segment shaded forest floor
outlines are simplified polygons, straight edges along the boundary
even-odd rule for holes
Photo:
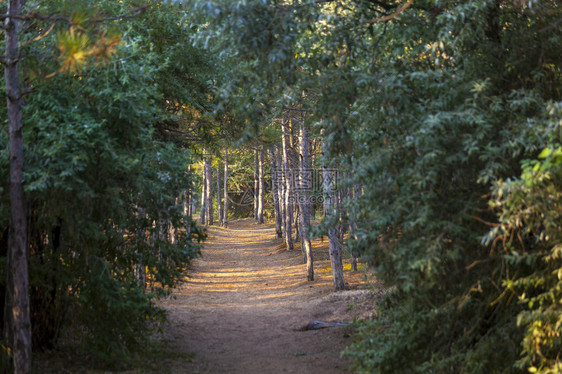
[[[350,291],[334,292],[326,240],[316,240],[312,242],[315,261],[315,280],[308,283],[300,245],[294,251],[285,251],[282,239],[276,239],[273,224],[256,225],[251,218],[230,222],[228,229],[213,226],[208,228],[209,237],[202,251],[202,255],[193,262],[185,282],[167,299],[159,303],[168,312],[169,320],[154,337],[157,354],[141,358],[127,374],[250,373],[349,373],[349,361],[340,357],[340,352],[352,342],[352,326],[333,327],[316,330],[302,330],[311,321],[345,322],[372,317],[375,313],[375,301],[385,293],[367,270],[351,271],[349,261],[345,261],[344,274]],[[86,364],[73,361],[72,368],[67,366],[69,359],[59,359],[49,355],[38,363],[42,368],[51,367],[44,373],[106,373],[110,372],[85,369]]]

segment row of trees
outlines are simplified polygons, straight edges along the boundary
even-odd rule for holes
[[[135,351],[144,348],[152,330],[165,317],[154,301],[168,294],[169,290],[183,278],[186,265],[199,253],[199,242],[204,236],[191,219],[191,198],[197,181],[190,169],[197,156],[195,142],[203,145],[223,114],[213,113],[212,85],[221,78],[211,56],[190,44],[196,28],[180,11],[153,0],[145,3],[102,1],[94,3],[83,1],[11,1],[0,3],[6,41],[2,44],[7,104],[0,107],[1,115],[8,123],[0,128],[0,231],[1,289],[2,368],[4,372],[31,373],[31,348],[45,350],[69,343],[76,350],[85,349],[101,365],[125,366]]]
[[[359,333],[359,341],[347,350],[359,372],[393,373],[398,372],[530,372],[553,373],[561,371],[562,328],[560,307],[561,221],[560,194],[562,190],[561,123],[562,80],[560,2],[549,0],[487,0],[329,1],[193,2],[190,10],[209,25],[199,36],[203,46],[236,69],[219,89],[220,97],[248,122],[247,138],[259,136],[263,124],[284,116],[280,108],[297,107],[305,110],[311,130],[322,139],[323,166],[354,171],[343,176],[343,184],[356,198],[346,199],[334,216],[348,217],[352,231],[346,244],[374,266],[379,277],[392,291],[380,306],[379,319],[364,324]],[[324,226],[330,232],[336,226],[329,211]]]
[[[253,209],[230,213],[236,215],[253,214],[256,224],[263,224],[266,216],[274,221],[277,236],[283,239],[287,251],[295,249],[297,242],[303,253],[308,280],[314,280],[314,271],[311,239],[313,235],[328,235],[335,290],[342,290],[346,288],[343,276],[342,253],[345,249],[344,238],[352,226],[343,209],[344,201],[354,198],[353,194],[347,192],[352,190],[337,185],[341,179],[342,171],[324,165],[321,153],[322,141],[320,134],[310,134],[310,125],[305,118],[307,110],[296,108],[285,108],[278,114],[272,115],[270,124],[260,129],[253,141],[241,146],[246,157],[237,156],[234,168],[235,177],[229,183],[238,186],[229,192],[228,150],[221,158],[222,151],[202,155],[201,170],[201,199],[200,220],[201,224],[214,224],[214,207],[218,210],[216,215],[219,226],[226,226],[228,221],[228,202],[233,201],[235,205],[245,206]],[[326,224],[312,228],[311,217],[316,217],[317,210],[322,210],[322,215],[326,217]],[[353,268],[357,270],[356,257],[353,256]],[[244,169],[240,176],[236,176],[240,169]],[[224,172],[224,180],[220,182]]]
[[[0,130],[0,243],[7,282],[3,333],[7,368],[14,362],[16,372],[29,373],[31,325],[36,348],[49,347],[75,332],[107,362],[119,360],[145,336],[146,322],[161,317],[152,301],[180,279],[183,268],[199,250],[195,242],[202,234],[190,219],[197,193],[192,176],[196,160],[204,162],[205,223],[214,220],[211,154],[229,165],[218,165],[219,222],[228,223],[228,188],[249,186],[257,191],[256,220],[261,222],[268,192],[281,234],[288,249],[300,238],[312,280],[313,259],[308,245],[312,196],[323,196],[324,220],[313,232],[328,235],[336,289],[346,287],[339,273],[342,243],[372,265],[391,292],[380,306],[379,319],[362,324],[357,342],[347,350],[359,372],[526,372],[554,373],[561,371],[562,329],[561,297],[562,81],[560,2],[552,0],[506,0],[308,1],[248,0],[241,2],[198,1],[174,7],[158,1],[128,2],[65,0],[49,2],[12,0],[0,3],[6,39],[3,45],[7,104],[2,110],[9,123]],[[322,187],[317,190],[302,188],[310,170],[322,170]],[[251,145],[251,152],[237,152],[228,145],[239,139]],[[269,192],[264,181],[269,174],[273,183]]]

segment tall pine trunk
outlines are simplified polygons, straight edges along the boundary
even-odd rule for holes
[[[334,191],[335,182],[334,180],[335,176],[333,171],[325,167],[324,166],[323,173],[324,205],[324,209],[326,213],[325,220],[331,224],[328,229],[329,249],[329,253],[335,290],[343,290],[347,288],[344,281],[342,257],[337,225],[333,221],[336,214],[335,209],[335,199],[336,197]]]
[[[299,200],[301,216],[300,218],[301,232],[301,241],[306,263],[307,273],[307,278],[310,282],[314,280],[313,260],[313,255],[309,236],[310,224],[310,211],[309,207],[310,197],[310,191],[312,187],[312,178],[309,160],[309,142],[308,127],[303,123],[300,124],[300,142],[301,154],[299,186]]]
[[[278,168],[277,159],[274,149],[270,148],[269,150],[271,162],[272,191],[273,203],[274,207],[275,225],[276,233],[278,238],[282,237],[282,214],[280,209],[279,192],[278,178],[280,173]]]
[[[257,224],[264,224],[263,206],[264,200],[264,153],[263,148],[260,147],[258,154],[258,193],[257,216]]]
[[[204,158],[203,168],[202,173],[201,204],[200,215],[200,223],[203,225],[207,224],[206,223],[206,213],[207,209],[206,206],[207,198],[206,200],[207,194],[206,192],[207,188],[207,182],[206,159]],[[202,153],[205,153],[204,149]]]
[[[258,198],[259,190],[258,161],[258,152],[257,147],[254,151],[254,187],[253,200],[254,216],[254,220],[257,224],[258,220]]]
[[[283,154],[284,194],[284,224],[285,242],[287,250],[292,250],[294,249],[292,234],[293,212],[293,182],[292,171],[290,170],[289,155],[289,140],[288,127],[286,123],[286,119],[283,119],[282,128],[283,132],[282,139]]]
[[[191,189],[189,188],[189,189],[184,191],[183,202],[183,215],[184,227],[186,235],[186,236],[190,241],[191,239],[191,224],[192,214],[191,207],[192,209],[191,198]]]
[[[225,149],[225,154],[224,175],[224,199],[223,220],[223,226],[226,228],[228,225],[228,173],[229,175],[228,168],[228,151],[229,150]]]
[[[284,238],[286,234],[286,213],[284,197],[285,195],[285,177],[283,165],[282,153],[278,146],[275,146],[275,153],[276,161],[278,168],[278,175],[277,179],[278,185],[278,196],[279,206],[281,225],[281,229],[282,237]]]
[[[206,194],[205,201],[206,199],[207,221],[208,225],[213,225],[213,200],[212,189],[213,191],[212,182],[212,175],[211,158],[210,156],[205,158],[206,188]]]
[[[218,224],[219,226],[223,226],[222,201],[221,194],[221,192],[220,173],[221,175],[220,161],[217,165],[217,200]]]
[[[6,91],[10,149],[10,190],[9,194],[11,219],[6,272],[6,293],[4,335],[8,350],[11,354],[10,361],[15,374],[31,372],[31,358],[32,344],[29,297],[29,281],[26,206],[23,182],[24,160],[23,128],[22,121],[22,102],[18,70],[19,53],[18,38],[18,28],[20,21],[9,16],[19,17],[23,0],[8,0],[7,5],[7,15],[4,26],[5,30],[5,87]]]
[[[359,185],[354,184],[352,189],[353,209],[354,209],[350,215],[350,236],[357,240],[357,230],[358,226],[357,222],[358,218],[358,205],[357,201],[359,198],[361,193],[361,189]],[[357,253],[352,248],[351,253],[351,259],[352,271],[358,271],[357,264]]]

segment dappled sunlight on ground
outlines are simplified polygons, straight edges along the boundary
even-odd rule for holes
[[[345,321],[372,316],[374,312],[374,300],[379,296],[367,291],[366,271],[351,272],[349,263],[345,272],[346,281],[353,291],[333,292],[333,284],[327,252],[327,240],[315,239],[313,243],[315,258],[315,281],[306,281],[306,269],[300,249],[285,251],[282,240],[275,237],[274,225],[257,225],[250,219],[231,222],[229,228],[208,227],[209,238],[202,252],[202,256],[194,261],[182,286],[174,292],[174,297],[165,301],[164,306],[170,313],[170,324],[165,327],[165,336],[185,353],[195,353],[195,359],[187,365],[178,363],[177,372],[204,373],[272,373],[283,372],[306,373],[345,373],[348,362],[341,359],[338,353],[349,343],[344,336],[344,328],[339,327],[315,331],[300,331],[307,323],[317,319]]]

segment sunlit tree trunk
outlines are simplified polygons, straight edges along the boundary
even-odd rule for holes
[[[263,206],[264,202],[264,153],[263,148],[260,147],[258,154],[258,195],[257,224],[264,224]]]
[[[342,290],[346,289],[343,272],[343,266],[340,243],[338,236],[338,230],[335,224],[332,222],[336,213],[335,208],[334,178],[335,178],[334,172],[326,167],[323,168],[324,207],[326,214],[325,220],[330,222],[328,230],[329,248],[329,252],[333,278],[334,286],[336,290]]]
[[[298,203],[298,193],[295,189],[294,196],[295,204],[293,205],[293,209],[294,225],[293,223],[294,231],[294,240],[299,242],[300,238],[300,206]],[[294,175],[298,175],[299,171],[298,169],[293,169],[293,170]],[[296,180],[295,182],[295,188],[299,187],[296,184]],[[302,248],[303,252],[304,255],[304,248]]]
[[[286,213],[284,195],[285,197],[285,174],[284,170],[283,165],[282,153],[278,146],[275,146],[275,155],[277,163],[278,171],[278,176],[277,180],[278,184],[278,197],[280,208],[281,223],[281,227],[282,237],[284,238],[286,234]]]
[[[23,182],[24,160],[23,130],[22,119],[22,102],[18,69],[19,54],[18,37],[19,20],[10,17],[19,17],[23,0],[8,0],[7,5],[7,15],[4,26],[5,32],[5,59],[4,63],[5,77],[5,88],[7,100],[7,116],[9,130],[10,166],[10,189],[9,193],[11,217],[9,241],[6,269],[6,306],[4,335],[7,346],[1,350],[11,352],[10,362],[15,374],[31,372],[31,357],[32,345],[29,298],[29,282],[26,208]]]
[[[183,201],[184,207],[183,205],[184,228],[185,228],[186,236],[191,241],[191,227],[192,213],[193,215],[192,209],[193,205],[192,204],[192,193],[191,182],[188,189],[184,191]],[[188,166],[188,172],[191,177],[191,166]]]
[[[207,178],[206,163],[206,159],[204,159],[202,174],[201,198],[200,219],[200,223],[203,225],[207,224],[206,223],[206,218],[207,204],[206,206],[207,198]],[[205,153],[205,150],[203,150],[203,153]]]
[[[286,123],[286,119],[283,119],[282,129],[283,131],[282,141],[283,155],[284,189],[284,224],[285,242],[287,250],[293,250],[294,246],[293,243],[292,232],[293,210],[293,187],[292,189],[293,180],[289,162],[289,139],[288,128]]]
[[[212,188],[213,190],[212,183],[212,177],[211,156],[205,158],[205,163],[206,185],[206,199],[207,221],[208,225],[213,225],[213,201]]]
[[[273,202],[274,206],[275,223],[276,233],[278,238],[282,238],[282,217],[280,208],[279,193],[279,188],[278,184],[279,172],[278,167],[277,160],[274,149],[270,148],[269,150],[271,162],[272,191]]]
[[[309,207],[310,191],[312,184],[312,178],[309,161],[309,138],[307,126],[303,123],[300,124],[300,142],[301,154],[299,186],[299,199],[301,215],[300,221],[301,227],[301,240],[302,246],[305,256],[307,272],[307,279],[310,281],[314,280],[313,259],[313,255],[309,236],[310,222],[310,212]]]
[[[221,175],[220,161],[217,165],[217,198],[218,224],[219,226],[223,226],[222,202],[221,192],[220,173]]]
[[[229,150],[225,149],[225,153],[224,176],[224,199],[223,220],[223,226],[226,228],[228,225],[228,201],[229,197],[228,196],[228,173],[229,175],[228,166],[228,151]]]
[[[335,210],[338,217],[338,224],[336,225],[338,236],[338,241],[342,247],[344,241],[345,234],[347,231],[347,223],[346,219],[347,215],[346,209],[344,207],[344,200],[348,194],[348,189],[338,186],[337,192],[335,195],[336,199],[335,206]]]
[[[259,164],[258,157],[258,152],[257,147],[254,151],[254,188],[253,199],[254,215],[254,219],[257,224],[258,220],[258,204],[259,184],[259,180],[258,162]]]

